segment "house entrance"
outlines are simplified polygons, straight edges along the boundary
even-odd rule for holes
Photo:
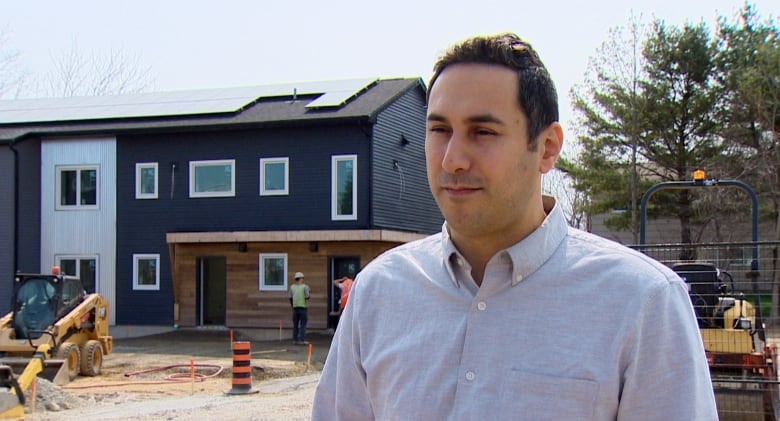
[[[199,257],[197,261],[196,319],[198,325],[226,325],[226,257]]]
[[[332,285],[332,280],[341,278],[345,276],[349,276],[354,279],[360,267],[360,256],[340,256],[338,257],[331,257],[329,263],[329,272],[330,276],[327,280],[326,290],[328,291],[328,313],[339,310],[339,305],[340,291],[338,287]],[[338,323],[339,316],[328,316],[328,327],[335,329]]]

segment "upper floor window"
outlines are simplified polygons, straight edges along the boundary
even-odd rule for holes
[[[154,199],[158,198],[158,163],[154,162],[155,163],[136,163],[136,199]]]
[[[332,220],[357,220],[357,155],[339,155],[332,157]]]
[[[98,261],[97,256],[93,255],[80,256],[78,255],[60,255],[55,257],[55,264],[60,267],[61,273],[78,277],[80,279],[84,289],[88,293],[93,293],[97,292]]]
[[[287,254],[281,253],[273,254],[259,254],[259,289],[273,291],[287,291]]]
[[[289,195],[289,190],[288,186],[289,178],[289,174],[288,170],[289,158],[260,158],[260,195]]]
[[[190,197],[222,197],[235,196],[235,160],[210,160],[208,161],[190,161],[190,168],[189,183],[190,191]]]
[[[160,290],[160,267],[159,269],[160,258],[160,254],[133,254],[133,290]]]
[[[94,165],[90,166],[56,166],[56,209],[60,210],[65,209],[96,209],[98,206],[98,166]]]

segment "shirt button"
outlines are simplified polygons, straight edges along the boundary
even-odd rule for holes
[[[482,301],[477,304],[477,306],[478,310],[483,311],[485,310],[487,306],[485,302],[483,301]]]
[[[523,276],[521,274],[517,274],[515,277],[516,282],[519,282],[523,280]]]
[[[467,381],[471,381],[475,380],[476,376],[476,374],[472,371],[467,371],[465,375],[465,377]]]

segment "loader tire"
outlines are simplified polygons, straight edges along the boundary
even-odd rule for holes
[[[81,360],[79,347],[75,343],[65,342],[60,345],[57,351],[57,358],[65,360],[64,364],[67,371],[69,380],[73,380],[78,376],[80,369],[80,360]]]
[[[81,374],[85,376],[96,376],[100,374],[102,368],[103,354],[101,343],[96,340],[88,340],[81,348],[81,364],[80,366]]]

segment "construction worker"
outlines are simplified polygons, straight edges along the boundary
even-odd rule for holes
[[[343,277],[332,282],[335,287],[339,288],[340,292],[339,305],[339,310],[330,312],[329,315],[334,316],[339,316],[345,307],[347,303],[350,291],[352,287],[353,283],[353,279],[347,275]]]
[[[309,343],[305,341],[306,330],[308,319],[308,303],[310,296],[310,290],[308,285],[304,283],[304,275],[300,272],[296,272],[294,276],[295,283],[290,286],[289,297],[290,303],[293,310],[293,343],[296,345],[305,345]]]

